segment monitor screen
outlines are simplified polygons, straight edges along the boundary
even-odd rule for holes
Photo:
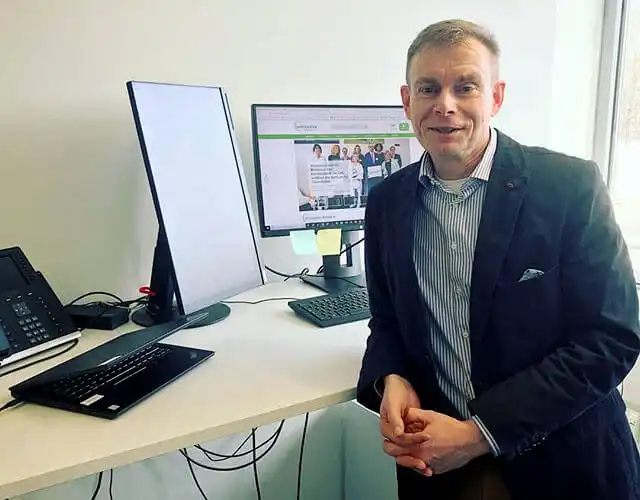
[[[419,159],[423,152],[404,113],[402,106],[337,106],[254,104],[252,108],[252,119],[257,189],[262,236],[280,236],[299,229],[339,227],[345,230],[362,229],[368,192],[376,185],[406,165]]]
[[[175,279],[176,297],[183,314],[189,314],[236,294],[264,284],[260,255],[241,162],[225,93],[222,88],[139,82],[129,82],[128,87],[153,198],[159,222],[165,234]]]

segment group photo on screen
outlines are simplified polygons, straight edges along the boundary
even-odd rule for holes
[[[297,172],[297,180],[299,204],[299,211],[306,211],[357,208],[366,206],[367,196],[371,189],[399,170],[405,165],[404,158],[408,158],[409,146],[409,139],[402,138],[366,139],[352,139],[294,140],[294,147]]]

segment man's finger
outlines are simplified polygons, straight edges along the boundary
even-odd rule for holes
[[[400,406],[393,405],[387,404],[386,410],[386,414],[387,420],[390,425],[391,431],[390,429],[391,437],[399,436],[404,433],[404,423]]]
[[[394,439],[395,437],[395,427],[392,423],[385,419],[380,419],[380,431],[383,436],[387,439]]]
[[[383,449],[385,453],[391,456],[396,457],[401,455],[410,454],[412,449],[413,448],[401,446],[390,440],[387,439],[383,441]]]
[[[396,458],[396,463],[402,466],[409,468],[414,469],[422,473],[424,473],[427,469],[427,465],[421,460],[416,458],[409,455],[402,455],[397,457]]]
[[[399,436],[393,438],[394,443],[404,447],[408,447],[417,446],[428,442],[431,438],[430,434],[425,430],[421,431],[412,433],[405,433]]]
[[[405,414],[405,419],[409,422],[416,423],[420,423],[424,427],[433,421],[433,417],[438,413],[428,410],[422,410],[424,409],[409,407]]]

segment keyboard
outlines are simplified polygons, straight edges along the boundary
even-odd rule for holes
[[[161,363],[163,359],[172,352],[171,348],[156,344],[145,348],[108,365],[101,369],[77,375],[72,375],[66,378],[52,383],[49,389],[55,398],[82,405],[91,395],[105,393],[108,386],[115,387],[125,382],[155,364]]]
[[[43,381],[13,394],[19,400],[110,419],[116,418],[213,355],[214,351],[209,351],[167,344],[154,343],[111,362],[80,372],[72,372],[65,376]]]
[[[289,307],[300,317],[320,327],[328,327],[367,319],[371,317],[369,306],[368,293],[366,288],[352,288],[336,294],[325,295],[304,299],[295,300],[288,303]]]

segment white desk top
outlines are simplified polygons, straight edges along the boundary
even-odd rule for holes
[[[256,305],[232,304],[231,316],[216,325],[175,333],[164,342],[216,350],[215,356],[115,420],[111,421],[28,404],[0,412],[0,438],[4,457],[0,471],[0,499],[15,496],[111,468],[141,460],[353,399],[359,370],[368,332],[366,321],[322,329],[297,318],[284,301],[272,301]],[[0,379],[0,406],[10,400],[8,387],[110,339],[119,333],[136,329],[136,325],[130,325],[117,332],[85,331],[79,345],[67,354]],[[271,297],[303,297],[317,295],[319,291],[302,282],[273,283],[232,299],[253,301]]]

